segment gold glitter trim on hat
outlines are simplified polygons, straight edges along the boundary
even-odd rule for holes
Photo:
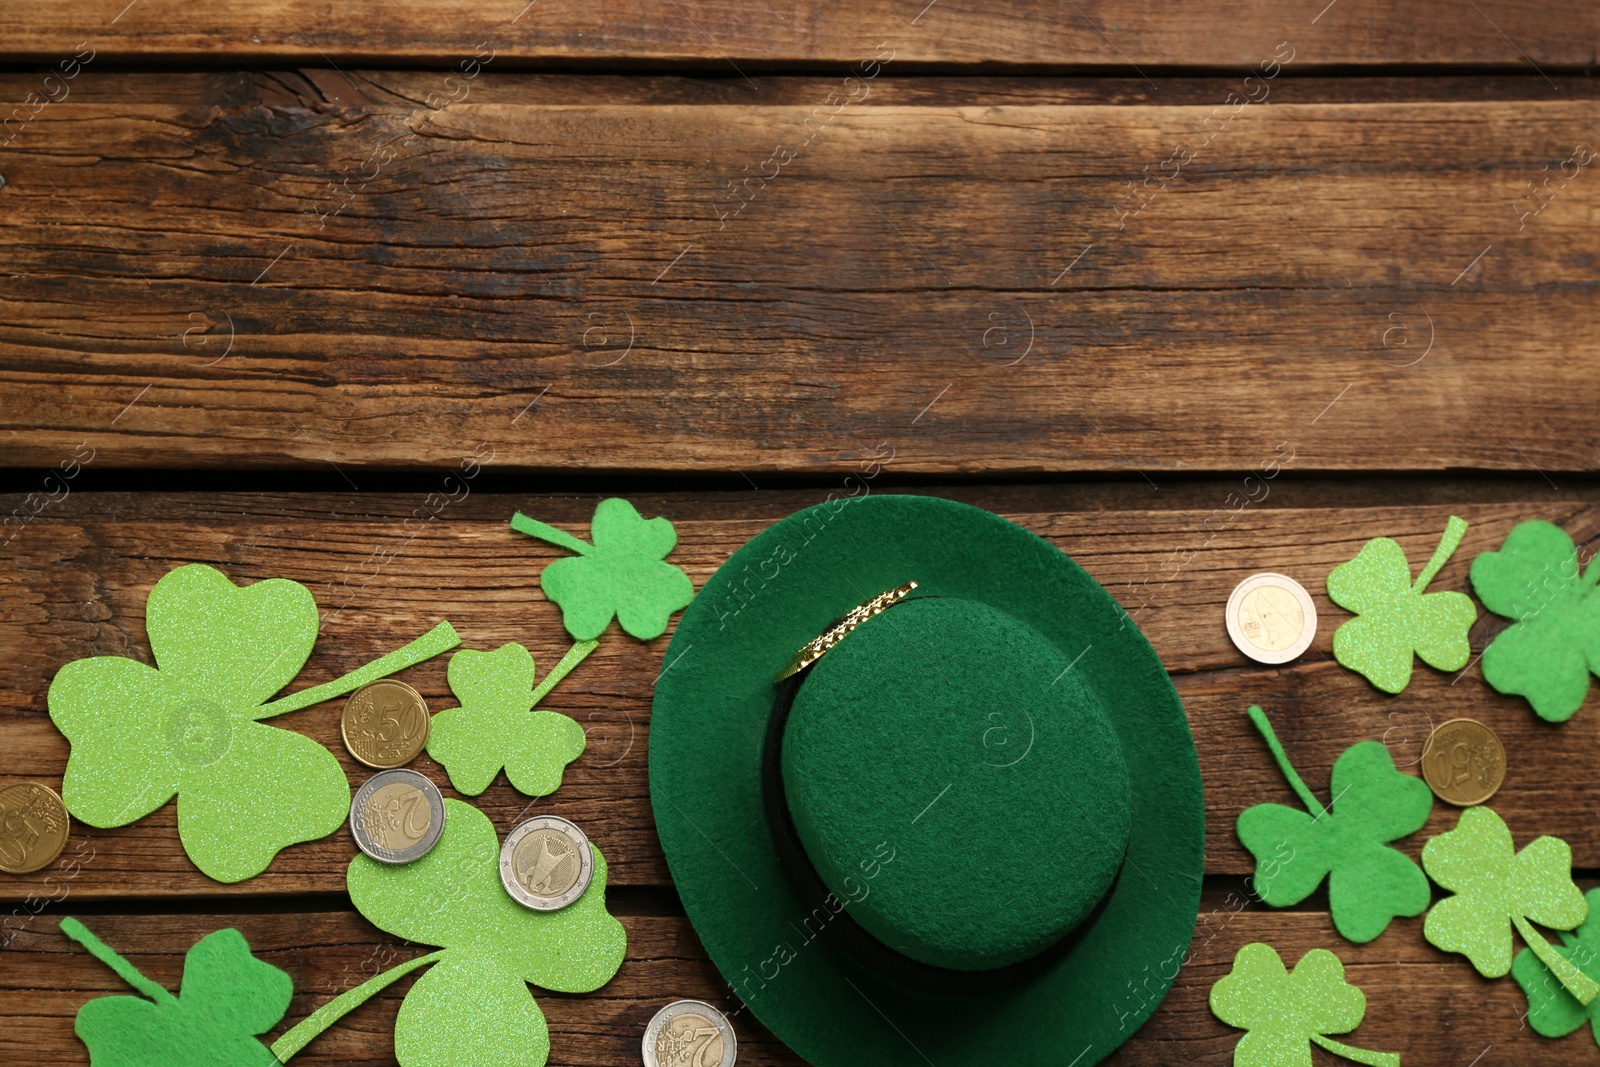
[[[914,579],[899,587],[880,593],[851,610],[839,623],[801,648],[774,680],[780,682],[814,663],[855,628],[899,601],[919,586]]]

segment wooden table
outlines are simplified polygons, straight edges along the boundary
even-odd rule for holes
[[[621,494],[678,524],[680,561],[699,586],[741,542],[881,458],[869,490],[937,493],[992,508],[1051,539],[1117,595],[1155,645],[1185,700],[1207,784],[1207,875],[1194,956],[1156,1016],[1111,1062],[1225,1064],[1237,1034],[1210,1017],[1205,995],[1244,943],[1334,948],[1370,1001],[1355,1043],[1430,1064],[1588,1063],[1598,1055],[1587,1032],[1553,1043],[1526,1029],[1522,992],[1424,944],[1418,919],[1356,947],[1332,931],[1325,892],[1286,912],[1250,900],[1233,820],[1249,804],[1292,797],[1243,712],[1261,702],[1315,791],[1344,747],[1375,736],[1412,768],[1432,722],[1471,715],[1500,733],[1512,766],[1496,805],[1521,843],[1543,832],[1569,840],[1584,888],[1600,878],[1596,702],[1558,729],[1486,687],[1475,664],[1458,677],[1421,668],[1404,695],[1388,697],[1333,662],[1325,574],[1372,536],[1394,535],[1420,566],[1452,513],[1473,525],[1433,588],[1466,588],[1469,562],[1528,517],[1560,522],[1590,551],[1600,535],[1595,331],[1600,87],[1581,73],[1600,45],[1600,8],[1580,0],[963,3],[544,0],[537,3],[90,0],[8,6],[0,131],[0,444],[9,516],[0,594],[0,778],[59,783],[69,748],[45,714],[48,682],[66,661],[100,653],[150,658],[142,620],[147,591],[172,565],[207,561],[241,582],[282,575],[309,585],[327,615],[303,684],[333,678],[448,616],[474,648],[521,640],[547,665],[567,643],[536,578],[555,550],[507,531],[513,509],[581,531],[597,498]],[[226,887],[199,875],[180,850],[172,805],[120,831],[75,830],[60,868],[0,881],[8,916],[0,967],[0,1062],[82,1065],[74,1012],[122,983],[57,931],[74,914],[170,989],[195,938],[231,924],[295,981],[289,1024],[389,962],[415,955],[356,915],[344,890],[348,835],[288,848],[262,877]],[[645,783],[651,695],[668,637],[641,645],[614,633],[545,703],[585,725],[589,748],[542,808],[582,822],[612,863],[609,902],[629,931],[628,962],[596,995],[538,995],[552,1029],[552,1064],[633,1064],[649,1016],[671,998],[702,997],[736,1010],[683,915],[653,830]],[[1228,643],[1220,608],[1237,580],[1262,568],[1288,571],[1311,589],[1324,622],[1311,652],[1282,669],[1249,664]],[[388,1064],[400,983],[301,1053],[300,1064]],[[746,1012],[735,1014],[742,1064],[798,1063]],[[331,702],[280,721],[328,745],[356,781]],[[503,780],[478,800],[503,834],[528,806]],[[407,675],[437,707],[450,703],[442,657]],[[1456,821],[1442,803],[1407,852]],[[1504,623],[1486,614],[1472,631],[1476,654]]]

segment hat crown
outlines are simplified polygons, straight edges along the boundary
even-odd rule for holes
[[[905,956],[933,966],[972,971],[1006,966],[1036,955],[1076,929],[1092,914],[1117,876],[1129,838],[1131,801],[1127,769],[1106,708],[1067,655],[1031,627],[993,606],[959,598],[915,595],[862,624],[814,664],[798,690],[786,725],[781,759],[784,793],[801,845],[824,884],[868,933]]]

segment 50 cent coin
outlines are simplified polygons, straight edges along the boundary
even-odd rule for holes
[[[428,738],[430,719],[426,703],[417,691],[405,683],[391,679],[383,679],[360,688],[346,700],[341,719],[341,732],[347,748],[355,759],[367,766],[378,769],[396,768],[409,763],[423,750]]]

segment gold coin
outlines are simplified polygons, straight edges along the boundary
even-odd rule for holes
[[[69,825],[68,813],[59,795],[46,786],[30,782],[18,782],[0,789],[0,871],[17,874],[34,872],[52,863],[61,853],[68,837]]]
[[[1422,757],[1423,777],[1436,796],[1448,803],[1463,807],[1485,803],[1498,789],[1505,778],[1506,762],[1503,747],[1494,733],[1481,723],[1466,718],[1446,721],[1434,730],[1426,743]]]
[[[362,687],[347,699],[342,715],[341,730],[345,744],[353,757],[364,765],[377,769],[397,768],[411,762],[424,749],[429,733],[429,713],[423,698],[409,685],[389,678]]]

